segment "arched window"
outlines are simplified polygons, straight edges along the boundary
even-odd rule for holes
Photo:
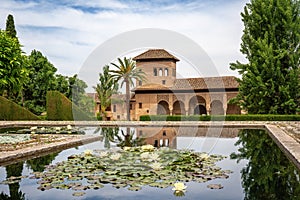
[[[158,72],[159,76],[161,76],[163,75],[163,71],[161,67],[159,70],[159,74]]]
[[[153,72],[155,77],[156,75],[157,77],[157,68],[154,68]]]
[[[167,76],[168,76],[168,68],[165,68],[165,69],[164,73],[165,71],[164,75]]]

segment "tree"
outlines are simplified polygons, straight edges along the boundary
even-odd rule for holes
[[[0,31],[0,95],[5,96],[10,99],[15,100],[18,96],[22,88],[23,84],[26,79],[27,75],[27,71],[24,65],[25,61],[25,57],[22,53],[21,47],[17,39],[9,36],[7,34],[5,31]]]
[[[14,23],[14,19],[12,15],[10,13],[7,18],[6,25],[6,31],[9,36],[13,38],[17,38],[17,34]]]
[[[117,81],[122,80],[121,84],[121,88],[125,82],[126,90],[126,106],[127,116],[127,120],[130,121],[130,86],[134,86],[134,79],[139,81],[140,80],[145,80],[145,73],[142,71],[136,68],[136,64],[135,63],[131,58],[127,59],[125,56],[123,60],[122,61],[119,57],[118,60],[119,64],[112,63],[110,63],[118,69],[116,70],[110,70],[111,74],[112,73],[111,77]]]
[[[95,103],[93,99],[86,94],[85,89],[88,87],[86,83],[82,80],[77,77],[79,75],[75,74],[73,77],[69,77],[69,83],[70,93],[67,95],[66,96],[75,104],[84,111],[91,115],[95,114],[94,113],[94,109]]]
[[[56,89],[56,79],[55,74],[57,70],[40,51],[33,50],[28,57],[28,68],[29,74],[28,76],[29,80],[24,86],[24,106],[34,113],[38,115],[46,111],[46,95],[47,91]]]
[[[106,112],[106,110],[110,105],[111,107],[112,95],[117,93],[118,89],[118,85],[117,81],[113,80],[112,81],[111,75],[109,72],[109,66],[107,65],[103,67],[103,75],[101,72],[99,75],[99,82],[96,87],[94,87],[95,90],[98,96],[98,98],[100,102],[100,113],[102,117],[103,120],[106,120],[107,115]]]
[[[257,114],[269,113],[276,114],[293,114],[299,111],[300,99],[299,67],[300,63],[300,50],[299,46],[300,42],[300,1],[288,0],[253,0],[245,6],[244,11],[241,15],[244,23],[244,32],[242,37],[241,52],[246,55],[249,63],[243,64],[238,61],[230,64],[232,70],[237,70],[243,76],[239,80],[239,93],[235,99],[235,101],[250,113]]]

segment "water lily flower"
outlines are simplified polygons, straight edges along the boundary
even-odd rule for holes
[[[116,153],[114,154],[113,154],[109,157],[113,160],[120,160],[118,159],[122,156],[121,155],[120,153]]]
[[[161,163],[155,162],[150,165],[150,166],[153,170],[157,171],[162,169]]]
[[[200,156],[200,158],[204,159],[202,160],[207,160],[209,157],[210,156],[206,153],[202,153]]]
[[[88,149],[84,151],[85,156],[90,156],[92,153],[92,151]]]
[[[72,126],[71,125],[67,125],[67,130],[71,130],[72,128]]]
[[[132,148],[131,147],[127,147],[127,146],[123,148],[125,152],[126,151],[128,151]]]
[[[100,157],[104,157],[108,156],[108,152],[107,151],[103,151],[99,153],[99,155]]]
[[[56,127],[55,129],[58,131],[62,130],[61,129],[61,127]]]
[[[150,152],[144,152],[140,155],[141,159],[146,160],[148,159],[150,154],[148,153]]]
[[[37,129],[39,127],[34,126],[36,127],[31,127],[30,130],[32,130],[32,131]]]
[[[178,183],[174,183],[174,188],[171,189],[177,193],[181,192],[185,192],[185,191],[187,187],[188,186],[183,185],[185,184],[181,182],[176,182]]]
[[[42,126],[41,131],[45,131],[45,127],[43,127]]]
[[[149,145],[145,145],[141,146],[142,151],[153,151],[154,149],[154,147],[152,145],[148,144]]]
[[[149,155],[149,159],[155,161],[159,160],[159,154],[155,153],[153,153]]]

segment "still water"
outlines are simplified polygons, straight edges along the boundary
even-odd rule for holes
[[[100,129],[94,133],[95,128],[86,128],[86,134],[103,134],[103,140],[58,152],[52,153],[46,156],[25,161],[6,166],[0,167],[0,182],[11,176],[26,176],[26,178],[22,178],[20,182],[7,185],[0,183],[0,200],[9,199],[17,200],[21,199],[36,200],[44,199],[42,200],[81,199],[89,200],[104,199],[160,199],[220,199],[224,200],[257,199],[300,199],[300,195],[299,172],[280,150],[264,130],[253,130],[245,129],[241,130],[233,129],[212,130],[195,128],[157,128],[133,128],[129,130],[125,128],[120,128],[118,132],[111,129]],[[87,193],[83,196],[75,197],[71,195],[75,192],[71,189],[66,190],[54,189],[43,191],[38,190],[39,184],[36,184],[38,180],[29,178],[33,172],[43,171],[46,165],[53,164],[67,160],[68,156],[81,153],[88,149],[93,150],[110,148],[112,149],[117,148],[118,143],[135,145],[139,143],[136,136],[146,138],[142,141],[157,147],[167,146],[176,149],[189,149],[199,152],[206,152],[210,154],[215,154],[227,156],[224,160],[218,162],[217,165],[223,169],[233,171],[229,175],[229,179],[216,179],[203,183],[189,182],[185,183],[187,187],[186,191],[183,196],[179,197],[175,196],[171,186],[163,189],[144,185],[141,191],[130,191],[126,188],[115,189],[111,184],[105,184],[105,187],[97,190],[88,189],[83,192]],[[210,184],[221,184],[224,189],[210,189],[206,186]],[[125,138],[126,131],[132,132],[133,136]],[[119,138],[114,135],[117,134]]]

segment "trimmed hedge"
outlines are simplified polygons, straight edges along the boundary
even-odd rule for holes
[[[57,91],[48,91],[46,96],[47,102],[46,108],[47,112],[47,119],[50,120],[59,120],[63,121],[66,120],[71,121],[76,120],[80,121],[81,120],[85,120],[89,121],[90,120],[94,120],[93,118],[83,111],[77,106],[71,102],[68,98],[59,92]]]
[[[223,116],[225,115],[204,115],[206,116],[194,115],[187,116],[181,115],[176,115],[172,116],[168,115],[144,115],[140,116],[140,121],[300,121],[300,115],[229,115]]]
[[[5,98],[1,96],[0,97],[0,120],[40,120],[40,118],[25,108]]]

